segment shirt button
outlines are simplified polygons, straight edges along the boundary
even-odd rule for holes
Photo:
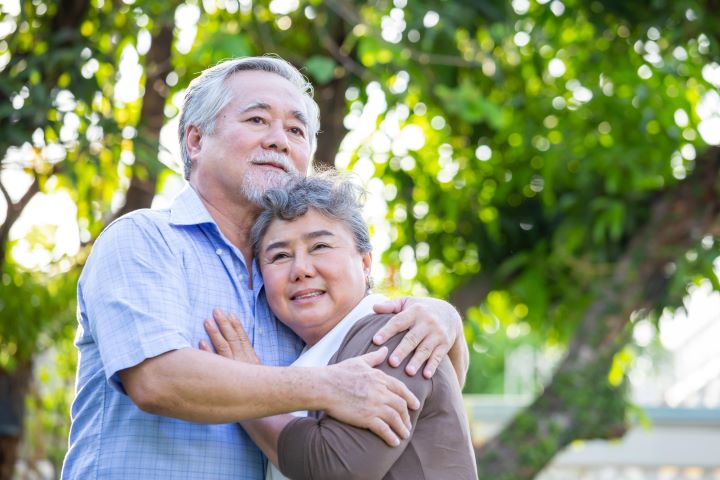
[[[223,254],[223,250],[221,248],[217,248],[219,249],[216,249],[215,253],[218,255],[222,255]]]
[[[258,328],[257,331],[258,335],[263,335],[263,330],[262,328]]]

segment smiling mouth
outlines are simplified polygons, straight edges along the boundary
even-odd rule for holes
[[[311,291],[305,291],[297,293],[291,296],[292,301],[300,300],[304,300],[317,297],[324,294],[326,291],[318,290],[313,290]]]

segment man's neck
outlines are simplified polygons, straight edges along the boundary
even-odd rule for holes
[[[249,238],[250,231],[256,220],[259,213],[259,206],[246,201],[241,203],[228,201],[225,199],[219,199],[208,195],[204,195],[195,188],[197,194],[222,233],[227,239],[231,243],[239,249],[243,256],[252,279],[252,246],[250,245]]]

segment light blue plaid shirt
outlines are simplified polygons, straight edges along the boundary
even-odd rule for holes
[[[202,323],[216,307],[236,314],[241,320],[262,362],[268,365],[287,365],[296,358],[302,347],[300,340],[273,316],[265,298],[257,268],[253,268],[253,290],[247,287],[248,270],[240,251],[226,240],[192,188],[185,188],[169,210],[141,210],[122,217],[108,227],[98,238],[83,270],[78,287],[78,330],[75,343],[79,351],[79,362],[68,451],[62,471],[62,479],[263,479],[266,459],[238,424],[206,425],[149,414],[137,408],[125,393],[118,377],[118,371],[137,365],[144,360],[175,349],[196,347],[201,339],[208,340]]]

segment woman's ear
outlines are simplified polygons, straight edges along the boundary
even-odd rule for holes
[[[372,252],[367,252],[362,255],[363,270],[367,277],[368,275],[369,277],[371,269],[372,261]]]

